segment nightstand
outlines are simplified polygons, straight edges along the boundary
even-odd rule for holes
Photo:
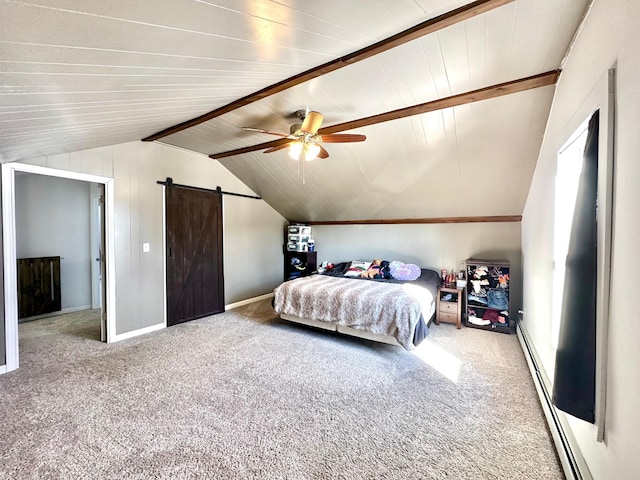
[[[454,287],[447,287],[443,286],[438,288],[436,303],[436,313],[435,322],[437,326],[442,322],[455,324],[457,329],[461,329],[461,320],[463,293],[463,289],[458,289]]]

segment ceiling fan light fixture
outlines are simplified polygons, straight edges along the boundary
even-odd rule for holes
[[[290,157],[294,160],[298,160],[303,150],[304,144],[298,141],[297,141],[290,144],[288,153]]]
[[[318,155],[320,152],[320,146],[316,143],[307,143],[306,145],[305,143],[304,153],[306,162],[307,161],[311,161],[315,159]]]

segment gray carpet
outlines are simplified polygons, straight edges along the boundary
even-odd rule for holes
[[[0,478],[5,479],[185,479],[189,478],[276,479],[563,479],[562,474],[517,337],[450,325],[432,326],[430,336],[416,352],[289,324],[275,318],[267,300],[221,314],[111,345],[99,343],[99,322],[87,311],[20,324],[21,369],[0,377]]]

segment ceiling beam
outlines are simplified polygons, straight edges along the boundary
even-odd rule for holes
[[[367,117],[322,128],[318,130],[318,134],[330,134],[363,127],[420,114],[453,107],[533,89],[556,84],[561,70],[554,70],[532,76],[487,87],[448,97]]]
[[[291,139],[286,137],[275,140],[270,141],[255,145],[237,149],[219,153],[209,155],[209,157],[215,159],[219,159],[227,157],[255,151],[260,150],[265,150],[271,148],[284,146],[286,144],[291,143]]]
[[[412,218],[396,219],[360,220],[330,221],[307,221],[302,223],[309,225],[377,225],[400,224],[434,224],[467,223],[491,223],[514,222],[521,222],[523,215],[504,215],[500,216],[481,216],[459,217]]]
[[[512,2],[515,0],[478,0],[416,25],[404,31],[344,56],[308,70],[262,89],[202,115],[165,129],[142,139],[142,141],[154,141],[197,125],[287,89],[381,53],[413,40],[484,13],[498,7]]]
[[[318,134],[330,134],[367,126],[443,109],[462,105],[515,93],[541,87],[556,84],[561,70],[553,70],[548,72],[494,85],[452,96],[375,115],[318,129]],[[255,145],[213,154],[209,158],[218,159],[264,149],[275,146],[274,142],[288,141],[288,139],[282,139]]]

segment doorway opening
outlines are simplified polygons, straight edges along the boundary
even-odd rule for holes
[[[91,211],[90,215],[91,234],[85,232],[91,244],[91,272],[87,274],[87,283],[83,308],[93,308],[100,304],[101,340],[109,343],[115,340],[115,308],[114,221],[113,214],[114,198],[113,179],[97,176],[17,163],[2,164],[3,238],[4,262],[5,327],[6,371],[11,371],[19,367],[18,334],[18,286],[17,257],[18,247],[16,237],[16,175],[22,172],[83,182],[89,182],[91,195],[87,197]]]

